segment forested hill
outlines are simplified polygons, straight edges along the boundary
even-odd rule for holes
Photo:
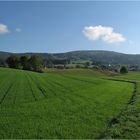
[[[31,55],[36,54],[40,56],[44,59],[62,59],[79,60],[89,60],[97,62],[101,62],[103,64],[127,64],[136,65],[140,65],[140,54],[134,55],[130,54],[126,54],[120,53],[109,51],[71,51],[73,52],[59,53],[28,53],[19,53],[16,55]],[[12,54],[13,53],[5,52],[0,52],[0,58],[1,60],[5,60],[6,58]]]

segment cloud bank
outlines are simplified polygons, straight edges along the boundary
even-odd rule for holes
[[[0,34],[4,34],[9,32],[9,30],[7,26],[3,24],[0,24]]]
[[[115,33],[113,28],[111,27],[107,27],[99,25],[100,26],[89,26],[84,28],[83,32],[86,37],[90,40],[94,40],[93,41],[100,39],[105,42],[108,43],[117,43],[124,42],[126,39],[123,35],[119,33]]]

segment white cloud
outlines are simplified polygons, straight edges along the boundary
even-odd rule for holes
[[[16,32],[21,32],[21,28],[16,28]]]
[[[0,24],[0,34],[4,34],[9,32],[8,27],[6,25],[2,24]]]
[[[84,35],[89,39],[92,40],[96,40],[101,39],[106,42],[109,43],[115,43],[124,42],[126,39],[123,35],[119,33],[116,33],[112,30],[115,30],[111,27],[107,27],[99,25],[100,26],[93,26],[85,27],[83,31]]]

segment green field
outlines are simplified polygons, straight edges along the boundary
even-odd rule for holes
[[[116,76],[114,77],[113,78],[125,81],[130,81],[135,83],[135,87],[131,98],[128,103],[126,108],[117,116],[116,117],[116,122],[109,127],[106,131],[103,137],[104,138],[113,138],[134,139],[139,139],[140,137],[140,72],[129,72],[128,74]]]
[[[38,73],[26,71],[10,69],[6,68],[0,68],[0,138],[93,138],[108,137],[106,136],[113,137],[112,134],[116,130],[120,132],[119,128],[119,124],[114,126],[112,125],[108,128],[110,121],[121,112],[125,111],[128,103],[132,96],[134,89],[134,84],[132,83],[121,81],[108,80],[108,77],[101,73],[93,70],[80,69],[66,70],[50,70],[45,73]],[[130,136],[126,134],[124,137]],[[122,120],[122,124],[124,123],[124,120]],[[110,130],[114,130],[113,132]]]

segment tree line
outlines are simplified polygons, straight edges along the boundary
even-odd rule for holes
[[[42,63],[42,59],[37,55],[27,56],[25,55],[23,56],[12,55],[8,57],[6,61],[9,67],[12,68],[27,70],[39,72],[42,72],[42,65],[43,67]]]
[[[52,59],[48,58],[46,59],[42,59],[40,56],[36,55],[30,55],[32,56],[24,55],[21,56],[17,55],[14,54],[10,56],[6,59],[6,63],[3,59],[0,59],[0,66],[1,66],[7,67],[8,64],[8,67],[13,68],[27,70],[39,72],[42,72],[43,68],[55,68],[54,66],[58,64],[63,64],[65,67],[62,68],[67,68],[66,65],[70,63],[70,59]],[[82,67],[80,67],[82,66],[76,63],[77,64],[75,68],[89,68],[92,65],[97,66],[99,68],[103,69],[110,70],[110,67],[109,66],[105,66],[98,62],[94,62],[90,63],[91,62],[85,62]],[[121,66],[119,70],[116,72],[119,72],[123,74],[128,72],[128,70],[125,66]]]

